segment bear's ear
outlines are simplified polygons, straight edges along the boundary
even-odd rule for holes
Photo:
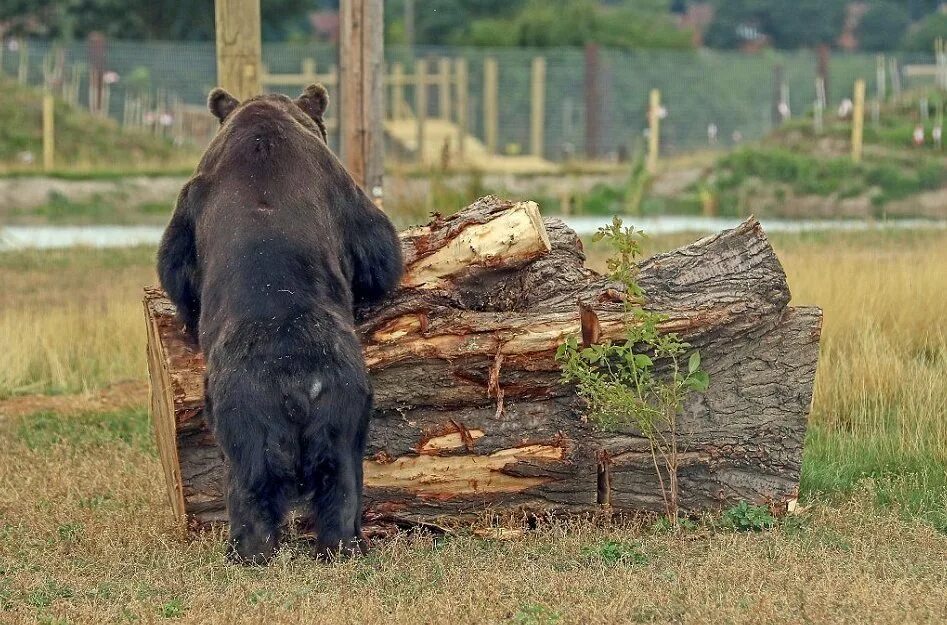
[[[239,101],[237,99],[222,88],[215,88],[210,93],[208,97],[208,108],[220,122],[222,124],[228,115],[232,113],[239,105]]]
[[[295,101],[296,105],[301,109],[315,121],[321,122],[328,105],[329,100],[326,88],[321,84],[311,84],[305,90]]]

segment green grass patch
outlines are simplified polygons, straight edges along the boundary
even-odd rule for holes
[[[800,492],[805,497],[848,495],[860,488],[867,488],[874,502],[881,507],[898,509],[908,516],[926,520],[940,530],[947,532],[947,464],[928,453],[911,454],[900,450],[893,433],[887,435],[883,432],[859,435],[810,423],[805,446]]]
[[[108,446],[118,443],[145,449],[153,449],[153,440],[147,412],[144,407],[128,410],[99,413],[88,413],[72,415],[64,415],[53,412],[40,412],[21,417],[15,429],[15,437],[32,450],[46,450],[58,445],[67,445],[77,448],[90,448]]]

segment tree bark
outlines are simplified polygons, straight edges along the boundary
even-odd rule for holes
[[[558,219],[540,220],[535,203],[510,203],[488,196],[457,214],[402,234],[407,272],[401,288],[387,302],[357,312],[358,327],[375,390],[375,411],[365,463],[365,517],[428,523],[471,518],[490,510],[501,513],[586,512],[608,505],[617,511],[662,510],[661,494],[647,439],[631,427],[605,432],[587,422],[573,388],[562,384],[554,350],[568,335],[590,334],[599,340],[623,335],[622,287],[586,268],[580,239]],[[790,307],[786,277],[760,225],[752,218],[739,227],[642,262],[639,279],[649,308],[665,315],[661,330],[675,333],[699,350],[712,383],[705,393],[691,396],[679,421],[681,508],[690,511],[721,508],[743,499],[780,508],[796,495],[821,327],[820,309]],[[183,335],[172,306],[158,289],[146,289],[153,418],[175,516],[193,528],[226,520],[221,488],[224,472],[222,458],[201,416],[203,360]]]

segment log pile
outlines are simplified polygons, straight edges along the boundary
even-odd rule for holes
[[[606,505],[617,511],[661,510],[663,501],[646,439],[632,427],[606,432],[588,422],[573,389],[562,384],[554,350],[567,336],[619,337],[622,330],[622,287],[587,268],[581,240],[558,219],[542,219],[534,202],[513,203],[487,196],[455,215],[402,234],[407,269],[401,288],[385,303],[358,312],[359,330],[375,390],[376,406],[365,463],[365,513],[368,521],[440,522],[444,517],[464,520],[485,512],[588,512]],[[700,350],[711,384],[707,392],[690,397],[679,424],[681,508],[692,511],[715,509],[743,500],[782,508],[796,496],[807,417],[811,401],[821,325],[820,309],[791,307],[786,277],[759,223],[751,218],[736,228],[642,262],[639,280],[649,309],[665,314],[662,330],[674,332]],[[222,496],[223,460],[203,419],[203,359],[183,334],[170,303],[159,289],[145,289],[152,413],[170,498],[177,519],[192,529],[227,520]]]

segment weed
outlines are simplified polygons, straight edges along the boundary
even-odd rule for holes
[[[597,561],[609,566],[618,564],[637,565],[643,565],[648,563],[649,559],[635,544],[613,540],[606,540],[594,545],[583,548],[582,552],[584,557],[590,561]]]
[[[636,259],[641,253],[640,232],[624,227],[620,218],[615,217],[611,226],[600,229],[596,239],[608,241],[615,255],[606,261],[611,278],[626,287],[624,338],[619,342],[606,341],[600,344],[580,344],[579,337],[571,336],[557,349],[556,356],[563,372],[562,381],[575,384],[577,393],[588,403],[591,420],[607,430],[630,424],[636,427],[648,440],[667,515],[675,524],[678,520],[678,451],[677,420],[688,392],[705,390],[709,382],[708,376],[700,367],[700,354],[693,350],[688,358],[686,369],[682,369],[680,360],[690,346],[672,333],[661,333],[658,328],[663,319],[661,315],[645,310],[640,303],[643,294],[636,281],[637,271]],[[666,370],[656,369],[655,359],[662,361]]]
[[[752,505],[745,501],[741,502],[725,511],[722,517],[722,525],[737,531],[760,531],[771,528],[776,524],[776,520],[768,508],[764,506]]]

